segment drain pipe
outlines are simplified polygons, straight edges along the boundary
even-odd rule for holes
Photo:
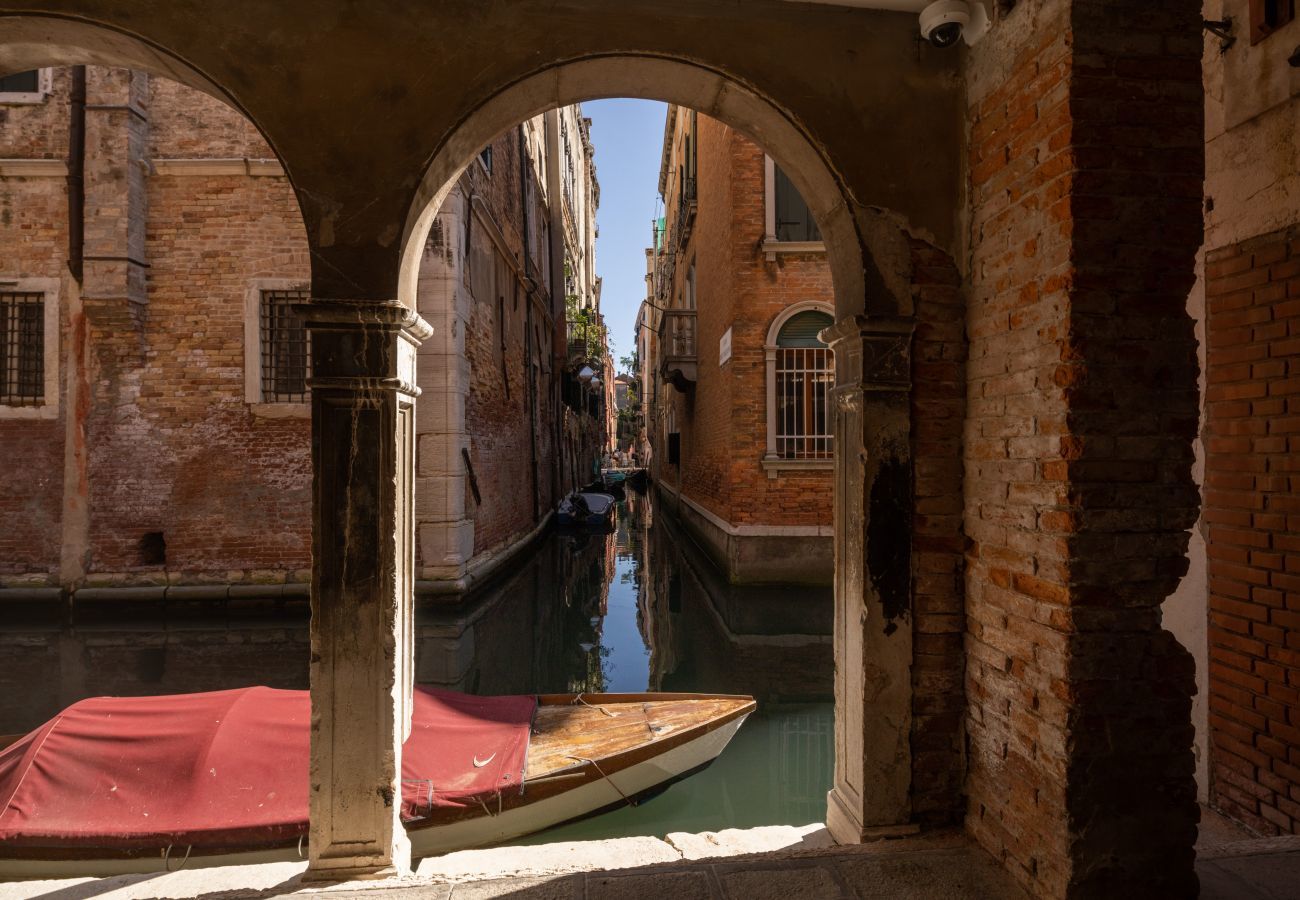
[[[86,66],[74,66],[71,71],[72,84],[70,98],[68,185],[68,265],[74,279],[80,284],[83,279],[85,188],[84,184],[86,111]]]
[[[62,477],[63,501],[60,530],[59,580],[63,614],[70,622],[73,606],[73,595],[84,579],[89,549],[89,487],[86,430],[90,401],[87,322],[81,297],[84,278],[85,228],[85,187],[87,67],[75,66],[70,70],[71,84],[69,102],[67,185],[68,251],[67,267],[70,277],[63,293],[62,302],[69,330],[66,345],[64,435],[65,440]]]
[[[567,362],[567,338],[565,334],[564,259],[565,227],[561,197],[559,110],[553,109],[543,114],[546,149],[546,193],[551,225],[548,235],[550,259],[550,291],[554,329],[551,338],[552,367],[551,397],[554,414],[554,457],[552,469],[552,505],[558,503],[564,491],[564,461],[567,455],[564,437],[564,400],[561,387],[563,371]],[[561,345],[564,350],[556,352]]]
[[[531,237],[528,195],[528,159],[525,147],[525,130],[522,124],[517,129],[520,187],[520,197],[522,216],[525,295],[525,327],[524,358],[522,362],[525,390],[529,412],[533,523],[540,520],[540,481],[538,473],[538,456],[536,426],[537,419],[535,386],[530,377],[533,338],[532,331],[532,306],[535,289],[535,282],[532,271]]]

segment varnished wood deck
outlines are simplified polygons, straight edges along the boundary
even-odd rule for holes
[[[748,697],[707,697],[680,695],[657,695],[653,701],[645,695],[593,695],[584,695],[576,702],[567,695],[543,696],[536,714],[525,772],[526,782],[584,766],[594,760],[608,772],[620,768],[619,760],[634,762],[655,755],[659,746],[675,743],[687,733],[706,731],[754,710],[754,701]]]

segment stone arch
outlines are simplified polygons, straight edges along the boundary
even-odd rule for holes
[[[208,94],[235,110],[255,127],[276,155],[281,157],[266,130],[234,96],[204,73],[169,50],[144,38],[111,27],[53,15],[1,17],[6,37],[0,42],[0,76],[37,68],[82,65],[97,65],[132,69],[163,77]]]
[[[808,204],[822,233],[832,271],[838,317],[866,312],[887,315],[910,315],[910,288],[900,281],[896,290],[881,290],[863,224],[855,215],[856,204],[826,153],[812,142],[791,113],[739,81],[698,63],[648,55],[615,55],[565,62],[542,70],[502,88],[467,118],[442,142],[425,169],[404,227],[398,300],[413,309],[420,254],[436,214],[458,174],[488,142],[503,131],[541,112],[581,101],[617,97],[660,100],[705,113],[753,139],[786,171]]]

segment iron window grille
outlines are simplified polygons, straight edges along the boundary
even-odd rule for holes
[[[830,459],[833,455],[831,393],[834,383],[834,363],[830,349],[819,340],[817,333],[832,322],[831,317],[819,311],[806,311],[795,315],[785,323],[778,336],[775,354],[776,408],[776,453],[781,459]]]
[[[306,402],[308,393],[307,377],[310,354],[310,337],[302,317],[293,309],[293,305],[308,299],[307,292],[292,290],[264,290],[261,294],[261,326],[260,330],[261,350],[261,381],[263,402]]]
[[[44,391],[44,336],[45,298],[43,293],[0,293],[0,404],[12,406],[40,406],[45,402]]]

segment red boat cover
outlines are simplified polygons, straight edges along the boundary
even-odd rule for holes
[[[220,848],[264,845],[298,839],[308,828],[309,693],[254,687],[210,693],[134,698],[99,697],[79,702],[0,753],[0,843],[11,846],[149,848],[169,845]],[[419,687],[415,690],[412,733],[403,750],[403,817],[408,819],[429,817],[435,807],[477,806],[500,790],[521,789],[535,696],[479,697]]]

